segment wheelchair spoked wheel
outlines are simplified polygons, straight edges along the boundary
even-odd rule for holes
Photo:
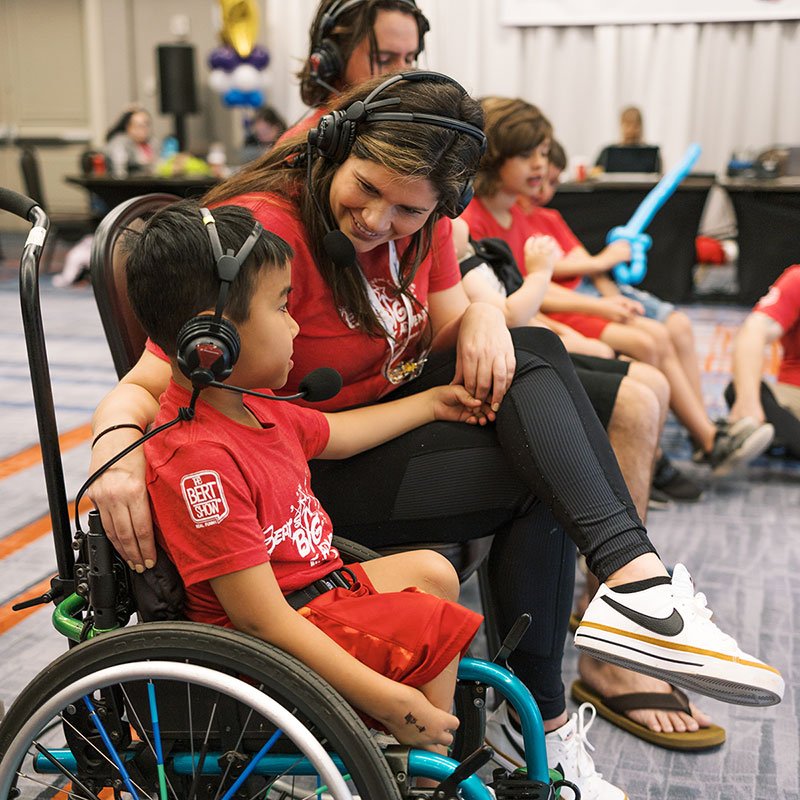
[[[235,800],[384,798],[398,800],[401,796],[383,754],[356,713],[330,686],[294,658],[267,643],[231,630],[189,622],[148,623],[104,634],[65,653],[33,679],[10,708],[0,726],[0,800],[67,797],[89,800],[129,797],[145,800]]]

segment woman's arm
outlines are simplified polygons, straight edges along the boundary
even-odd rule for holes
[[[401,743],[418,746],[452,745],[452,731],[457,729],[459,722],[457,718],[431,704],[420,691],[387,678],[358,661],[323,632],[288,605],[282,594],[270,565],[266,563],[212,579],[211,586],[233,625],[239,630],[274,644],[297,658],[325,679],[352,704],[383,724]]]
[[[105,531],[114,546],[131,567],[141,571],[154,565],[156,556],[149,502],[145,481],[145,460],[141,446],[113,466],[90,485],[87,493],[99,510]],[[92,422],[93,437],[112,426],[128,422],[145,429],[153,420],[158,410],[158,398],[167,386],[170,374],[169,364],[146,350],[135,366],[101,402],[94,414]],[[130,428],[122,428],[103,435],[91,450],[90,475],[127,446],[142,436],[139,432]]]
[[[459,283],[449,289],[433,292],[428,297],[428,309],[433,332],[433,349],[437,350],[455,346],[457,351],[456,371],[452,383],[463,385],[472,396],[490,405],[493,411],[497,411],[513,377],[516,364],[513,346],[502,310],[484,302],[470,304],[462,285]]]

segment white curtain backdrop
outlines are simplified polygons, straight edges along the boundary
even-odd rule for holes
[[[619,109],[633,103],[643,110],[646,140],[661,146],[665,169],[677,161],[692,140],[704,148],[695,170],[722,173],[733,150],[750,149],[758,151],[775,144],[800,144],[800,21],[519,28],[499,25],[500,0],[417,0],[432,25],[420,65],[454,76],[476,97],[490,95],[519,96],[543,108],[569,155],[589,158],[592,162],[603,145],[617,140]],[[304,113],[294,75],[308,51],[308,28],[318,0],[265,0],[265,36],[273,58],[270,69],[273,79],[269,100],[293,122]]]

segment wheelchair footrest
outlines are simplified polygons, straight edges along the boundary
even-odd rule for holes
[[[550,783],[546,784],[539,781],[530,780],[524,772],[517,772],[510,774],[505,769],[495,769],[492,782],[488,784],[494,791],[497,800],[554,800],[556,784]],[[575,797],[580,798],[579,790]]]

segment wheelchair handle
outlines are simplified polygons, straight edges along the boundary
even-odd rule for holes
[[[0,210],[4,210],[30,221],[30,211],[39,205],[39,203],[28,197],[13,191],[6,188],[0,187]]]

